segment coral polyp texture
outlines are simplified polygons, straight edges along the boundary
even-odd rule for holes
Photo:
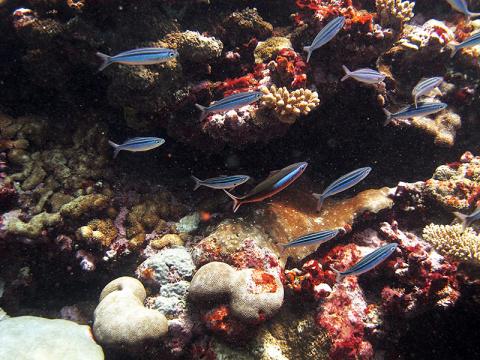
[[[480,199],[480,157],[467,152],[461,156],[460,161],[455,162],[439,166],[435,171],[431,179],[426,181],[426,193],[445,208],[451,210],[472,211],[478,203]]]
[[[257,323],[262,322],[271,317],[279,310],[282,305],[284,295],[283,286],[278,276],[266,272],[261,270],[251,269],[236,270],[232,267],[224,263],[218,262],[212,262],[203,266],[197,271],[192,280],[189,290],[189,296],[192,301],[199,302],[205,302],[220,301],[227,296],[228,300],[225,311],[231,310],[233,316],[243,322],[250,323]]]
[[[423,238],[434,246],[440,253],[453,259],[467,262],[470,261],[480,264],[480,235],[476,233],[474,229],[470,227],[463,229],[462,225],[458,224],[452,225],[442,225],[430,224],[423,229]]]
[[[168,322],[164,315],[157,311],[145,308],[143,302],[146,296],[145,288],[138,280],[128,277],[122,277],[112,281],[105,286],[100,295],[99,303],[95,310],[94,317],[93,331],[97,340],[103,345],[116,347],[125,346],[141,346],[146,341],[158,339],[166,335],[168,328]]]
[[[392,0],[376,0],[375,3],[378,15],[380,19],[380,24],[385,27],[391,27],[395,28],[399,31],[403,26],[403,24],[409,22],[414,15],[413,9],[416,3],[412,1]]]
[[[269,88],[263,86],[260,90],[264,95],[261,100],[261,107],[271,110],[273,116],[277,117],[279,121],[288,124],[292,124],[300,117],[308,114],[320,104],[317,93],[308,89],[298,89],[290,93],[285,87],[277,88],[274,84]]]

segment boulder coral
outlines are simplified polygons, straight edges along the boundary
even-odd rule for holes
[[[201,267],[197,272],[193,278],[189,290],[189,297],[194,302],[212,303],[212,301],[220,302],[226,299],[234,317],[245,323],[257,323],[273,316],[282,306],[284,294],[283,286],[278,276],[270,274],[260,270],[250,269],[236,270],[227,264],[219,262],[211,262]]]
[[[168,322],[164,315],[155,310],[145,308],[143,302],[146,297],[146,292],[141,282],[131,277],[120,277],[107,284],[100,294],[100,302],[96,308],[94,314],[94,318],[93,331],[96,338],[102,345],[116,347],[125,346],[130,347],[141,346],[144,342],[161,338],[167,334],[168,328]]]
[[[72,321],[60,319],[48,319],[34,316],[2,317],[0,313],[0,337],[2,341],[0,348],[0,359],[21,359],[78,360],[86,359],[93,360],[104,360],[104,355],[101,347],[95,343],[89,326],[79,325]]]

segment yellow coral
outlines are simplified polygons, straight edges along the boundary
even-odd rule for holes
[[[376,6],[378,15],[380,19],[380,24],[383,26],[390,26],[397,29],[401,29],[404,23],[408,22],[414,16],[413,9],[415,5],[415,2],[406,1],[398,0],[376,0]]]
[[[302,115],[307,115],[312,110],[317,107],[320,103],[317,92],[302,88],[294,91],[290,93],[285,87],[277,88],[274,84],[269,88],[263,86],[260,90],[264,95],[261,100],[260,106],[265,108],[272,109],[280,121],[288,124],[292,124]]]
[[[80,227],[77,232],[78,238],[85,241],[90,242],[101,244],[102,246],[107,247],[114,241],[118,233],[116,228],[112,220],[108,219],[94,219],[85,226]]]
[[[470,227],[466,228],[464,232],[461,224],[450,225],[442,225],[430,224],[423,229],[423,238],[433,246],[438,251],[442,254],[446,255],[458,260],[465,261],[473,261],[480,262],[480,236]]]
[[[432,119],[425,117],[419,117],[412,120],[412,125],[435,137],[434,142],[437,145],[447,147],[452,147],[454,143],[456,132],[461,126],[461,121],[460,116],[449,111],[439,113],[434,119]]]

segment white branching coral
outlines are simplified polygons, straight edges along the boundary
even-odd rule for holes
[[[480,236],[471,227],[467,227],[464,231],[461,224],[449,225],[442,225],[430,224],[423,229],[423,238],[428,242],[439,252],[444,255],[449,256],[457,260],[464,261],[471,261],[480,263]]]
[[[264,108],[271,109],[278,119],[283,123],[292,124],[302,115],[306,115],[320,104],[317,92],[302,88],[294,91],[290,93],[285,87],[277,88],[274,84],[270,88],[264,87],[260,89],[264,94],[260,103],[260,108]]]
[[[403,29],[403,24],[407,22],[414,16],[413,9],[416,3],[412,1],[392,0],[376,0],[376,7],[378,15],[380,20],[380,24],[384,27],[391,27],[397,29]]]

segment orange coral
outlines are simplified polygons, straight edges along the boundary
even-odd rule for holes
[[[259,270],[254,270],[252,273],[252,279],[256,286],[255,287],[253,292],[258,294],[259,293],[267,293],[265,292],[275,293],[277,290],[277,286],[276,281],[274,276],[263,271]]]

